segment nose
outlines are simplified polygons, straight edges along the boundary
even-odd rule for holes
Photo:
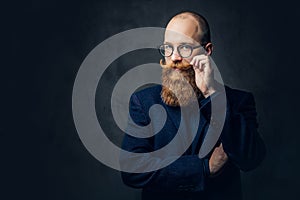
[[[182,59],[182,58],[179,53],[178,53],[176,48],[175,48],[171,57],[171,60],[174,61],[181,61]]]

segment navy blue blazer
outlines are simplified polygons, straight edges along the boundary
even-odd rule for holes
[[[134,188],[142,188],[142,199],[146,200],[161,199],[183,200],[188,199],[198,199],[213,200],[217,199],[230,200],[242,200],[242,195],[240,175],[240,170],[244,171],[248,171],[253,169],[260,165],[265,156],[265,146],[262,138],[257,130],[258,126],[256,117],[256,113],[254,97],[251,93],[235,89],[225,86],[227,102],[226,120],[217,145],[221,142],[225,151],[228,156],[228,161],[218,173],[212,176],[210,174],[208,162],[213,150],[205,157],[200,159],[198,155],[200,147],[202,143],[210,122],[211,98],[199,99],[199,103],[201,116],[199,122],[199,127],[195,138],[190,146],[181,157],[169,165],[161,169],[152,172],[142,173],[135,173],[121,172],[122,179],[125,184]],[[164,104],[160,96],[161,86],[157,85],[142,90],[135,93],[131,96],[129,109],[131,117],[137,126],[144,126],[150,123],[150,119],[155,121],[155,114],[150,118],[148,112],[150,107],[154,104],[159,104],[163,106],[167,113],[167,119],[161,131],[153,136],[148,138],[137,138],[125,133],[122,145],[123,149],[131,152],[142,153],[158,150],[169,143],[177,132],[180,121],[180,108],[168,106]],[[126,131],[137,130],[131,123]],[[131,158],[120,158],[121,167],[123,161],[130,161]]]

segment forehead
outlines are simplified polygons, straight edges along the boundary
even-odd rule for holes
[[[175,18],[170,21],[166,28],[165,35],[165,42],[174,43],[197,43],[199,35],[200,35],[199,30],[198,24],[195,19],[191,18],[187,18],[183,19],[179,18]]]

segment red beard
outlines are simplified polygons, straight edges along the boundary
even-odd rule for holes
[[[201,96],[201,92],[198,88],[195,81],[195,73],[191,64],[185,61],[179,62],[173,62],[169,64],[164,64],[161,59],[160,64],[162,67],[162,84],[163,84],[161,93],[161,97],[165,104],[172,106],[185,106],[189,104],[193,101],[193,96],[194,94],[197,100]],[[178,68],[180,70],[174,70]],[[193,90],[189,89],[192,87]],[[174,95],[177,94],[177,96]]]

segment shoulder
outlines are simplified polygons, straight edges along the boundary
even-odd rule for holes
[[[254,104],[254,97],[252,93],[252,92],[245,90],[238,89],[232,88],[228,86],[225,86],[226,95],[228,103],[232,106],[238,106],[242,104]]]
[[[228,98],[245,98],[243,97],[248,96],[250,95],[251,97],[252,93],[249,91],[244,90],[233,88],[232,88],[226,85],[225,88],[226,94]]]

